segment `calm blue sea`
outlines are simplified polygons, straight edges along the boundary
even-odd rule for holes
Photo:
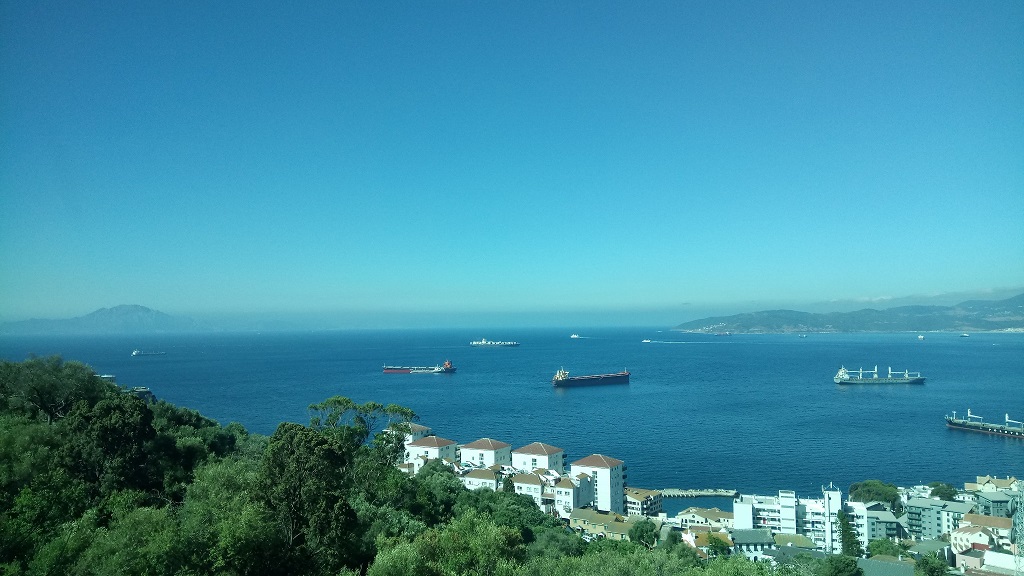
[[[308,422],[306,406],[334,395],[411,407],[438,435],[463,443],[490,436],[518,447],[538,440],[566,449],[570,461],[598,452],[626,461],[629,485],[648,488],[733,488],[749,493],[771,494],[786,488],[813,497],[830,481],[845,491],[852,482],[874,477],[903,486],[938,480],[959,484],[984,474],[1024,476],[1024,441],[946,429],[942,416],[971,409],[991,421],[1024,418],[1024,334],[925,334],[843,334],[710,336],[637,328],[583,332],[580,339],[569,339],[570,330],[378,331],[164,335],[139,337],[0,337],[0,358],[16,361],[53,354],[86,363],[125,386],[148,386],[160,398],[195,409],[223,424],[236,420],[257,433],[270,434],[281,421]],[[928,379],[925,385],[837,386],[831,379],[840,366],[873,368],[886,369],[921,371]],[[549,381],[560,366],[575,374],[631,371],[630,385],[554,390]],[[456,374],[426,375],[382,374],[382,364],[433,365],[449,359],[459,368]],[[467,342],[481,338],[521,341],[518,348],[471,348]],[[130,357],[134,348],[167,352],[160,356]],[[671,510],[694,502],[680,500]]]

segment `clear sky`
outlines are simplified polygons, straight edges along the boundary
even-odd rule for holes
[[[778,303],[793,304],[1024,287],[1024,1],[959,2],[501,2],[0,2],[0,319],[76,316],[118,304],[140,304],[172,314],[299,314],[361,319],[421,314],[501,324],[531,318],[601,322],[602,309],[671,325],[691,318],[684,311]]]

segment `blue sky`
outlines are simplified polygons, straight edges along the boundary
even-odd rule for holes
[[[623,321],[675,324],[703,311],[842,301],[886,302],[886,298],[1024,288],[1024,2],[765,2],[568,3],[564,2],[83,3],[0,0],[0,319],[75,316],[126,302],[184,315],[240,314],[323,315],[364,325],[385,317],[471,318],[482,323],[552,320],[601,324],[603,310]]]

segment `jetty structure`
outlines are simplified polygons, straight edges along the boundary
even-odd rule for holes
[[[739,495],[739,490],[723,489],[689,489],[668,488],[660,490],[663,498],[684,498],[707,497],[729,497],[734,498]]]
[[[1011,437],[1024,438],[1024,423],[1010,419],[1008,413],[1004,415],[1004,421],[1002,424],[996,423],[985,422],[983,417],[972,413],[970,409],[968,409],[966,418],[957,418],[957,414],[955,411],[950,415],[945,416],[947,427],[957,429],[992,434]]]

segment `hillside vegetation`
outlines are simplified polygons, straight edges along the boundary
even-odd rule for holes
[[[150,403],[100,378],[86,365],[53,357],[0,363],[0,574],[128,574],[461,575],[634,575],[677,574],[723,576],[736,574],[834,576],[837,563],[804,560],[776,568],[738,558],[702,559],[676,536],[657,543],[653,531],[639,543],[598,541],[588,544],[553,517],[542,514],[529,497],[506,492],[468,491],[448,468],[430,463],[416,477],[407,477],[394,466],[403,453],[401,432],[415,416],[407,407],[360,404],[338,396],[310,407],[309,424],[284,423],[269,437],[250,434],[238,424],[222,426],[192,410],[162,402]]]
[[[774,310],[700,319],[676,325],[672,330],[703,333],[780,333],[813,332],[914,332],[937,331],[969,332],[1011,330],[1024,330],[1024,293],[1015,297],[998,301],[967,301],[954,306],[903,306],[880,310],[868,309],[843,313],[812,313],[789,310]]]

